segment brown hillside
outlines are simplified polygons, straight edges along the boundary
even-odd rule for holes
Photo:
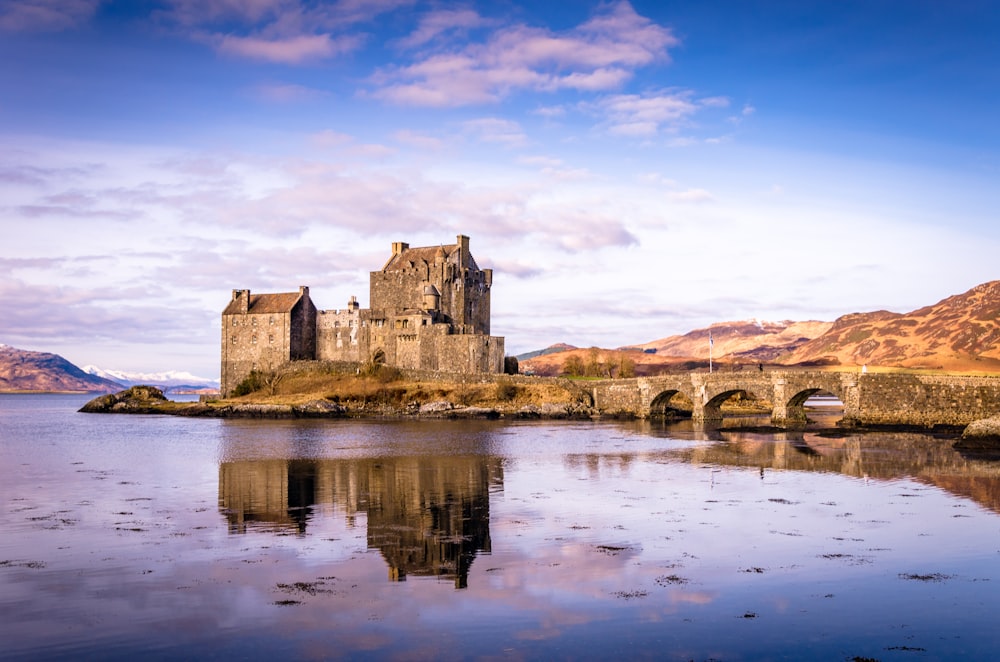
[[[597,361],[605,367],[606,372],[617,375],[621,369],[622,363],[630,361],[635,365],[635,374],[641,376],[676,370],[687,370],[707,367],[709,359],[709,332],[713,338],[712,358],[721,369],[747,364],[769,363],[779,356],[821,335],[831,327],[831,322],[772,322],[739,321],[714,324],[707,328],[695,330],[683,335],[666,337],[640,345],[610,350],[595,348],[574,348],[555,353],[549,353],[521,361],[521,369],[532,371],[540,375],[562,375],[566,361],[576,359],[586,365]]]
[[[523,369],[546,375],[562,374],[567,360],[603,364],[612,375],[626,361],[633,361],[635,374],[642,376],[672,370],[689,370],[707,367],[709,354],[709,332],[714,340],[712,356],[720,370],[754,364],[858,366],[927,369],[967,372],[1000,372],[1000,281],[992,281],[907,314],[882,311],[844,315],[834,322],[728,322],[618,350],[574,349],[531,358],[520,362]]]
[[[50,392],[86,392],[109,393],[121,390],[122,386],[114,382],[86,373],[59,355],[48,353],[22,350],[0,344],[0,392],[23,391]]]
[[[978,286],[965,293],[949,297],[935,304],[904,314],[882,311],[846,315],[838,319],[825,334],[780,357],[780,363],[790,364],[822,360],[834,360],[843,365],[940,369],[958,371],[1000,371],[1000,281],[993,281]]]
[[[768,360],[820,336],[831,327],[831,323],[817,321],[795,322],[790,321],[776,322],[743,321],[716,323],[705,329],[696,330],[680,336],[672,336],[640,345],[640,350],[655,349],[657,355],[703,359],[707,360],[709,356],[709,332],[714,342],[712,353],[715,358],[742,356],[749,360]]]

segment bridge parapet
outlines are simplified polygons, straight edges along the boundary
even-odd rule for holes
[[[975,420],[1000,414],[1000,376],[980,377],[941,375],[914,375],[899,373],[862,374],[846,372],[786,370],[780,371],[729,373],[691,373],[593,382],[591,387],[595,409],[605,414],[634,416],[645,418],[662,412],[672,396],[680,392],[691,400],[695,420],[716,420],[721,418],[720,405],[735,393],[744,393],[772,404],[772,420],[775,424],[794,427],[805,421],[804,403],[812,395],[820,391],[832,393],[844,404],[844,423],[866,425],[963,426]]]

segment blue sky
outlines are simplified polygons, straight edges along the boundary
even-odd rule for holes
[[[480,265],[494,268],[493,333],[505,336],[510,354],[561,342],[612,347],[648,341],[726,320],[831,320],[845,313],[883,309],[907,312],[998,277],[1000,178],[1000,7],[991,2],[425,2],[398,0],[162,0],[156,3],[83,0],[0,1],[0,343],[59,353],[76,363],[130,371],[184,370],[217,377],[219,316],[233,288],[283,292],[308,284],[319,308],[340,308],[352,294],[368,304],[368,271],[382,267],[393,240],[431,246],[467,233]]]

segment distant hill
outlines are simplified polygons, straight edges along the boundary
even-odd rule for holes
[[[782,363],[800,363],[810,361],[823,361],[845,365],[862,365],[937,369],[957,371],[1000,371],[1000,281],[992,281],[973,288],[965,293],[949,297],[935,304],[904,314],[881,311],[845,315],[836,320],[827,332],[780,357]]]
[[[559,343],[543,349],[529,352],[517,355],[515,358],[517,358],[519,362],[524,361],[544,355],[562,352],[569,350],[576,349],[574,346],[563,343]]]
[[[122,385],[114,381],[88,374],[59,355],[18,349],[5,345],[0,345],[0,392],[24,391],[45,392],[81,392],[110,393],[122,390]]]
[[[956,371],[1000,372],[1000,281],[992,281],[924,308],[905,314],[882,311],[844,315],[835,321],[776,322],[744,321],[716,323],[708,327],[630,347],[614,349],[565,349],[555,353],[545,350],[521,361],[521,368],[545,375],[561,374],[566,360],[597,361],[607,365],[620,365],[624,358],[633,363],[636,375],[653,374],[667,370],[689,370],[707,367],[709,358],[709,333],[713,341],[711,358],[722,369],[762,363],[771,365],[854,366],[923,368]]]
[[[751,320],[743,321],[716,323],[707,328],[695,330],[681,336],[672,336],[637,346],[643,350],[655,349],[657,355],[673,357],[708,359],[710,346],[709,333],[713,342],[712,353],[715,358],[730,356],[740,357],[749,361],[771,360],[823,334],[831,327],[833,323],[816,321],[796,322],[789,321],[773,322]]]
[[[832,326],[832,322],[764,322],[751,320],[718,323],[680,335],[667,337],[642,344],[614,349],[588,348],[584,349],[561,345],[552,347],[570,347],[556,353],[548,352],[520,362],[522,371],[529,370],[541,375],[553,375],[563,374],[565,361],[577,358],[586,365],[596,360],[606,365],[621,367],[623,360],[632,363],[637,376],[656,374],[668,370],[689,370],[709,367],[710,333],[713,343],[711,354],[717,365],[730,367],[747,364],[771,363],[779,356],[821,335]]]
[[[114,381],[126,387],[140,385],[157,386],[164,394],[189,394],[202,393],[207,394],[219,392],[219,381],[196,376],[188,372],[176,371],[168,371],[156,373],[139,373],[115,370],[106,370],[90,364],[82,368],[86,373]]]

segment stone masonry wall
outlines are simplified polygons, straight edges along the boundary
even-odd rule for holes
[[[694,405],[696,418],[713,418],[719,416],[718,406],[731,393],[743,391],[772,402],[774,422],[781,424],[803,419],[802,404],[807,396],[817,391],[831,392],[844,402],[844,421],[864,425],[931,426],[940,425],[959,426],[1000,413],[1000,377],[971,377],[938,375],[912,375],[897,373],[866,374],[813,371],[771,371],[739,375],[697,373],[622,380],[604,380],[590,383],[596,408],[606,414],[649,416],[652,403],[662,394],[675,391],[686,394]]]

